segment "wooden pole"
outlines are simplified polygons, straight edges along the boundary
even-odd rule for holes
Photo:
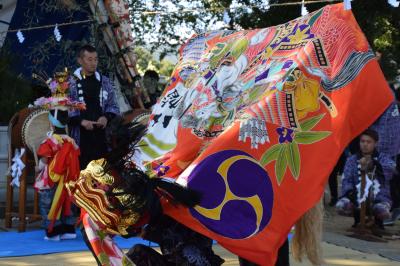
[[[5,227],[7,228],[11,228],[12,226],[12,216],[11,212],[13,211],[13,188],[11,185],[12,177],[10,172],[7,176],[6,187],[6,200],[5,221]],[[10,120],[8,127],[8,169],[11,169],[13,154],[12,135],[12,133],[11,135],[12,129],[15,124],[16,120],[18,117],[18,113],[13,115],[13,116]]]
[[[7,189],[6,196],[6,201],[5,220],[5,227],[7,228],[11,228],[12,226],[12,214],[11,214],[13,210],[13,188],[11,185],[12,178],[11,174],[8,174],[7,177],[6,185]]]
[[[25,219],[26,215],[26,204],[27,184],[27,172],[28,168],[27,163],[27,149],[25,146],[25,151],[23,155],[22,156],[22,161],[25,165],[24,170],[23,168],[22,174],[20,178],[19,200],[18,204],[19,206],[19,219],[18,232],[24,232],[26,228],[26,223]]]
[[[359,228],[361,229],[365,229],[366,227],[366,223],[365,219],[366,215],[366,201],[364,201],[361,203],[360,210],[360,221]],[[361,176],[361,180],[360,197],[362,192],[364,195],[366,183],[366,174],[364,171]]]

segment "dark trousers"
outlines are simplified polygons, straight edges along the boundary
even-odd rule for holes
[[[158,243],[160,247],[161,254],[149,247],[143,245],[137,244],[128,251],[127,255],[137,266],[185,266],[204,265],[219,266],[223,264],[224,260],[214,253],[212,249],[213,241],[168,217],[164,215],[149,223],[142,234],[143,239]]]
[[[400,208],[400,174],[398,173],[396,174],[395,174],[390,182],[391,195],[393,203],[392,207],[393,209]]]
[[[334,168],[329,177],[329,186],[331,197],[331,202],[335,204],[338,198],[338,184],[337,177],[338,175],[343,173],[344,167],[346,160],[346,156],[343,152]]]
[[[400,208],[400,155],[397,155],[396,161],[397,167],[396,165],[396,170],[391,181],[390,182],[391,195],[393,203],[392,207],[393,209]]]
[[[287,239],[283,245],[282,245],[278,251],[278,256],[275,266],[288,266],[290,265],[289,256],[289,243]],[[242,266],[256,266],[257,264],[251,262],[239,257],[239,265]]]
[[[82,127],[80,129],[80,153],[81,151],[80,160],[80,164],[81,170],[85,169],[90,161],[102,158],[106,155],[107,151],[106,137],[104,129],[98,128],[95,127],[93,130],[87,130]]]

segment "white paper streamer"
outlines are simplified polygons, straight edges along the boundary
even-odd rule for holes
[[[59,28],[58,30],[58,26],[57,23],[54,29],[54,35],[57,42],[59,42],[61,40],[62,36],[60,33]]]
[[[344,0],[344,10],[351,10],[351,0]]]
[[[357,199],[359,204],[362,204],[360,203],[365,202],[369,194],[369,190],[373,184],[373,183],[368,176],[367,174],[366,177],[366,181],[364,190],[362,196],[361,193],[361,181],[357,186],[356,184],[357,192]]]
[[[373,190],[373,194],[375,198],[380,191],[380,186],[381,186],[377,179],[374,179],[372,188]]]
[[[161,19],[159,14],[158,13],[155,17],[155,21],[154,22],[156,31],[159,31],[161,27],[160,19]]]
[[[19,42],[22,43],[23,43],[25,39],[22,32],[19,30],[16,34]]]
[[[301,11],[301,16],[305,16],[306,15],[309,13],[305,6],[304,0],[302,0]]]
[[[228,25],[229,25],[229,24],[231,20],[231,19],[226,9],[223,14],[223,22]]]
[[[399,7],[400,1],[392,0],[388,0],[388,3],[394,7]]]
[[[22,147],[21,150],[16,149],[15,152],[15,154],[12,160],[13,164],[11,166],[10,173],[13,178],[10,184],[12,186],[20,187],[18,186],[20,186],[20,180],[19,180],[23,170],[25,167],[25,165],[22,160],[22,156],[24,155],[25,151],[24,147],[23,149]]]

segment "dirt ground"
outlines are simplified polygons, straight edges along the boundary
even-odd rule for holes
[[[327,243],[323,243],[323,248],[325,263],[324,265],[331,266],[398,266],[399,262],[392,261],[375,254],[369,254],[342,247]],[[9,266],[65,266],[69,265],[90,266],[96,265],[95,261],[89,252],[71,252],[69,253],[64,253],[34,256],[7,258],[0,259],[0,265]],[[214,249],[216,253],[225,259],[225,263],[222,265],[235,266],[239,265],[236,256],[217,245],[216,245]],[[307,260],[302,263],[291,261],[291,266],[307,266],[311,265]]]

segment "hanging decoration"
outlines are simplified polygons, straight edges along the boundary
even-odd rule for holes
[[[22,174],[23,169],[25,168],[25,164],[22,160],[22,156],[24,155],[25,151],[24,147],[23,149],[22,147],[21,150],[16,149],[15,152],[15,154],[12,160],[13,163],[10,168],[10,173],[13,179],[12,180],[10,184],[12,186],[20,187],[20,177]]]
[[[16,35],[17,35],[18,41],[21,43],[23,43],[25,39],[22,32],[19,30]]]
[[[394,0],[388,0],[388,3],[394,7],[399,7],[400,1]]]
[[[160,25],[160,16],[158,13],[155,17],[155,23],[154,21],[156,31],[159,31],[161,26]]]
[[[344,0],[344,10],[351,10],[351,0]]]
[[[304,0],[302,0],[301,11],[301,16],[305,16],[306,15],[309,13],[305,6]]]
[[[369,191],[373,183],[369,177],[370,176],[366,175],[365,180],[366,180],[365,183],[364,191],[361,190],[361,181],[357,186],[356,184],[357,192],[357,200],[358,204],[360,204],[366,201],[369,194]]]
[[[62,37],[58,28],[58,24],[57,23],[54,29],[54,35],[57,42],[61,42],[60,41]]]
[[[377,179],[375,179],[374,178],[372,187],[373,191],[372,191],[375,199],[376,195],[377,196],[380,191],[380,188],[381,186]]]
[[[226,25],[230,25],[229,24],[231,20],[231,19],[227,10],[225,10],[223,14],[223,21]]]

